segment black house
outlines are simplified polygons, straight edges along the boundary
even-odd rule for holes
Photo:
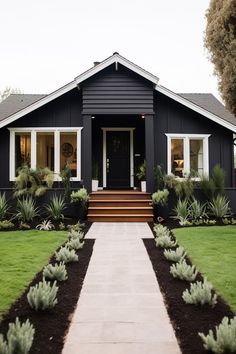
[[[236,133],[236,119],[212,94],[177,94],[160,85],[157,77],[118,54],[114,54],[77,77],[71,82],[48,95],[13,94],[0,104],[0,152],[1,156],[0,189],[10,188],[15,178],[16,170],[22,162],[28,162],[31,167],[47,166],[54,171],[56,180],[60,179],[59,174],[67,161],[70,165],[74,187],[79,186],[81,181],[90,192],[92,187],[92,165],[98,166],[99,188],[134,188],[138,186],[135,173],[142,162],[146,160],[146,188],[148,192],[154,192],[154,167],[160,163],[168,173],[172,173],[180,178],[192,171],[199,175],[209,173],[218,162],[226,172],[226,186],[231,188],[235,185],[234,172],[233,134]]]

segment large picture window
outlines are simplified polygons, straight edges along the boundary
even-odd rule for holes
[[[202,176],[203,174],[208,175],[209,169],[208,142],[209,135],[183,134],[166,134],[167,140],[168,174],[172,173],[177,177],[181,178],[189,174],[193,177],[197,178]]]
[[[55,174],[55,180],[60,180],[60,173],[67,163],[69,164],[72,174],[72,180],[81,180],[81,127],[79,128],[10,128],[10,180],[14,180],[16,176],[16,171],[22,164],[27,163],[31,168],[42,167],[49,167]]]

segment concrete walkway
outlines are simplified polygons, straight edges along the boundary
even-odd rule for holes
[[[166,311],[162,296],[160,292],[152,266],[141,238],[153,238],[149,226],[145,223],[94,223],[85,238],[96,238],[93,252],[80,296],[65,343],[62,354],[168,354],[177,354],[181,353]]]

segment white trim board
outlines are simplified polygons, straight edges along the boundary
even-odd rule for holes
[[[107,142],[106,135],[107,131],[129,131],[130,133],[130,187],[133,188],[134,186],[134,159],[133,132],[135,128],[128,127],[124,128],[104,127],[106,128],[101,128],[103,132],[103,188],[107,188],[107,169],[106,165],[107,157],[106,140]]]
[[[158,84],[159,78],[148,72],[117,53],[115,53],[97,65],[91,68],[78,76],[71,82],[46,96],[32,104],[13,114],[0,121],[0,128],[1,128],[15,121],[25,115],[39,108],[69,91],[77,87],[79,89],[80,83],[94,75],[114,63],[117,70],[119,62],[122,65],[146,79],[154,84],[155,90],[163,94],[185,106],[202,115],[211,120],[235,133],[236,133],[236,125],[233,124],[197,105],[185,98]]]

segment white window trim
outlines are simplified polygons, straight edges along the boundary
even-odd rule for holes
[[[190,134],[166,133],[167,139],[167,174],[171,174],[171,139],[183,139],[184,141],[184,170],[187,175],[190,171],[190,139],[201,140],[203,141],[203,171],[204,175],[209,176],[209,138],[212,134]],[[194,180],[198,180],[200,178],[193,178]]]
[[[106,163],[107,157],[106,135],[107,131],[129,131],[130,133],[130,187],[133,188],[134,186],[134,147],[133,130],[134,132],[135,128],[128,127],[126,128],[121,128],[105,127],[107,128],[102,128],[103,134],[103,188],[107,188],[107,170]]]
[[[37,132],[54,132],[54,181],[61,181],[60,172],[60,133],[73,132],[77,132],[77,177],[71,177],[71,181],[81,181],[81,131],[83,127],[31,127],[22,128],[15,127],[17,128],[7,128],[10,132],[10,156],[9,171],[10,181],[15,181],[16,178],[15,173],[15,133],[31,133],[31,167],[35,169],[36,167],[36,159],[37,161],[36,152],[36,142]]]

